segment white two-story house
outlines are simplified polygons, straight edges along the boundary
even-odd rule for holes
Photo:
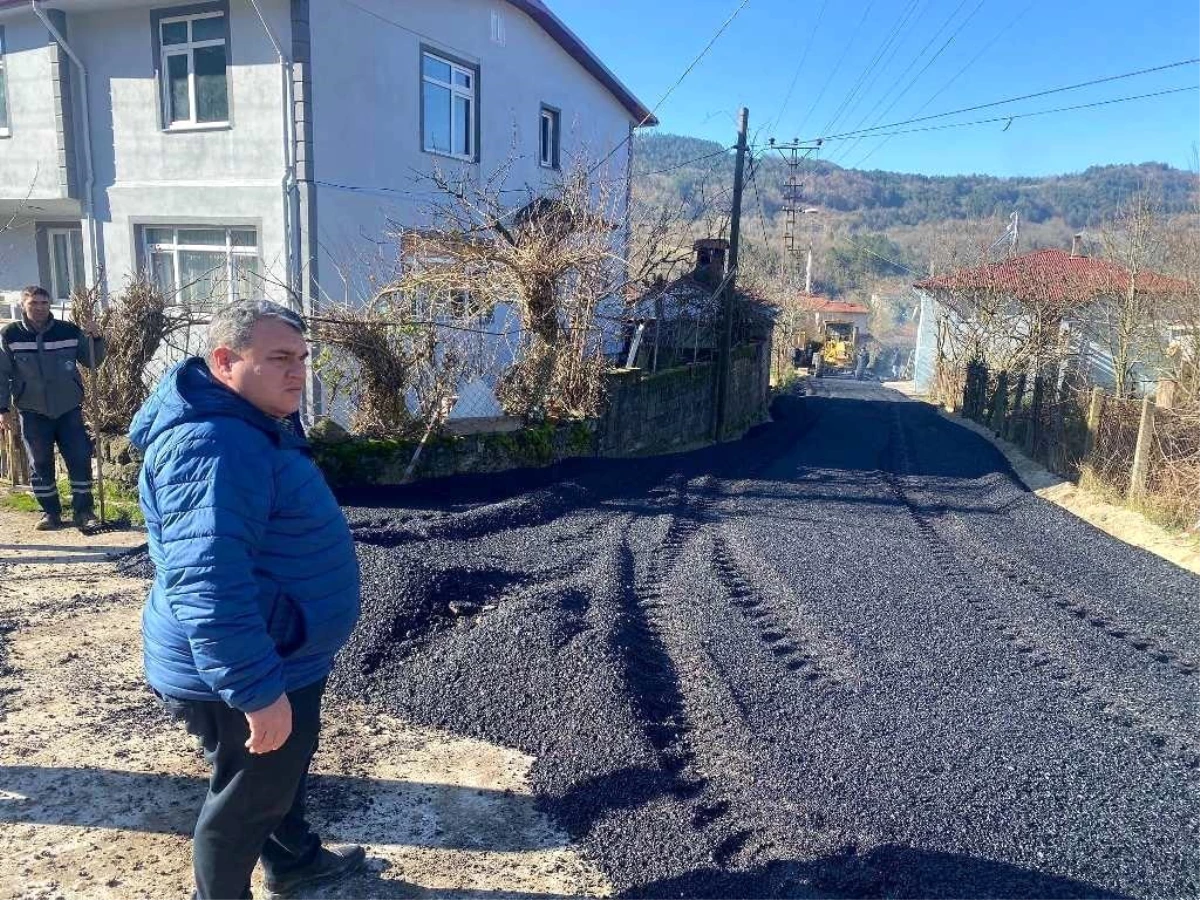
[[[41,283],[63,302],[77,283],[101,283],[116,293],[134,272],[145,271],[182,302],[260,295],[297,301],[310,313],[328,299],[354,299],[363,265],[398,227],[421,227],[430,197],[427,176],[435,170],[487,179],[511,160],[507,187],[544,185],[573,154],[606,160],[601,176],[628,185],[634,128],[657,123],[648,110],[540,0],[216,0],[170,3],[129,0],[0,0],[0,295],[12,299],[24,284]]]

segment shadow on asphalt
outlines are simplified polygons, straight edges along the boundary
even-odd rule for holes
[[[366,485],[340,488],[337,493],[340,504],[360,510],[436,509],[450,513],[477,505],[501,503],[537,491],[572,485],[580,492],[579,505],[645,497],[648,491],[670,479],[711,475],[728,480],[752,480],[854,483],[843,473],[877,473],[888,469],[887,448],[876,439],[890,428],[871,429],[863,423],[891,424],[891,417],[920,439],[922,452],[912,459],[905,474],[918,477],[972,480],[998,474],[1018,484],[1005,457],[989,441],[946,420],[926,404],[902,400],[872,400],[838,397],[784,395],[772,403],[772,422],[755,427],[742,439],[685,453],[624,459],[588,458],[568,460],[548,467],[442,478],[407,485]],[[786,455],[788,471],[773,471],[771,464]],[[826,427],[814,432],[814,426],[823,419]]]
[[[958,854],[885,844],[859,856],[851,847],[841,853],[808,862],[794,861],[776,862],[748,871],[697,870],[675,878],[636,886],[622,896],[655,898],[676,897],[713,898],[742,897],[816,898],[958,898],[964,900],[1035,898],[1100,898],[1116,900],[1127,896],[1086,882],[1023,868],[1006,863]]]

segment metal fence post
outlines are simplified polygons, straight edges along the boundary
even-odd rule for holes
[[[1130,500],[1135,500],[1145,495],[1147,479],[1149,472],[1154,426],[1154,413],[1155,407],[1150,397],[1143,398],[1141,415],[1128,495]]]

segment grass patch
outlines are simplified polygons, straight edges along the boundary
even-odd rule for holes
[[[105,484],[105,508],[107,521],[112,524],[143,526],[145,521],[136,496],[127,493],[118,489],[110,483]],[[0,496],[0,507],[24,513],[40,513],[41,509],[32,494],[24,491],[16,491]],[[58,491],[65,518],[69,517],[71,508],[71,494],[68,479],[63,479],[58,482]],[[99,499],[96,495],[96,512],[99,516]]]

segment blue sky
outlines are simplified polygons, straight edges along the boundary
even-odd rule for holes
[[[738,107],[750,108],[750,129],[760,140],[806,138],[960,108],[1200,56],[1200,4],[1195,0],[824,0],[751,0],[702,62],[659,109],[660,131],[734,142]],[[857,143],[828,142],[821,156],[844,165],[933,174],[974,173],[1032,175],[1078,171],[1096,164],[1157,161],[1189,169],[1200,134],[1200,92],[1192,91],[1158,98],[1017,121],[1004,131],[1004,123],[896,136]],[[554,10],[647,105],[656,104],[741,0],[549,0]],[[1079,104],[1200,84],[1200,67],[1195,65],[1039,98],[957,118],[963,120]],[[896,37],[854,95],[851,91],[893,32]],[[953,33],[954,38],[919,78],[914,78]],[[784,109],[788,88],[798,70],[795,86]],[[923,57],[908,67],[941,29]]]

